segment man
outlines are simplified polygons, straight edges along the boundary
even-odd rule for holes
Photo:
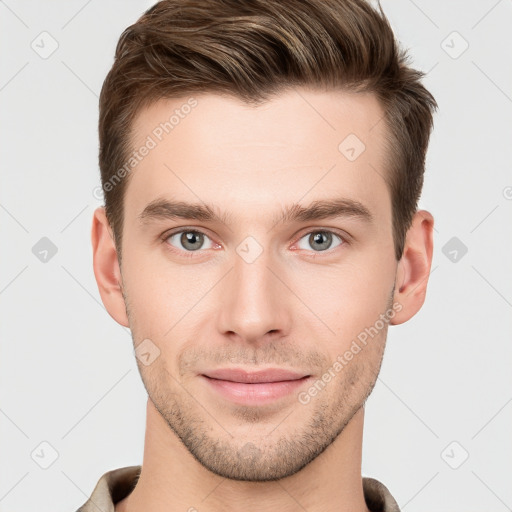
[[[422,189],[425,158],[436,102],[420,82],[422,74],[409,68],[385,17],[363,0],[172,0],[159,2],[123,33],[100,97],[100,167],[106,206],[95,210],[92,229],[94,270],[102,301],[115,321],[131,329],[139,371],[148,394],[144,463],[106,472],[80,511],[153,512],[176,511],[399,511],[399,507],[388,488],[377,479],[361,476],[364,406],[379,374],[389,325],[401,324],[416,314],[424,302],[432,256],[433,216],[416,205]]]

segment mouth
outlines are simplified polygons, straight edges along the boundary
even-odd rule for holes
[[[299,380],[310,375],[284,369],[274,368],[256,371],[249,371],[239,368],[209,370],[202,375],[214,379],[242,383],[256,384],[263,383],[281,382],[286,381]]]
[[[239,368],[228,368],[208,371],[200,375],[209,387],[226,399],[239,404],[252,405],[267,403],[289,395],[311,378],[311,375],[285,369],[273,368],[257,371],[249,371]]]

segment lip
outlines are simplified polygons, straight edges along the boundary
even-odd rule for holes
[[[272,368],[256,371],[249,371],[239,368],[228,368],[224,369],[218,369],[205,372],[203,375],[214,379],[242,383],[250,383],[254,384],[290,381],[301,379],[307,375],[303,373],[300,373],[284,369]]]
[[[208,371],[200,375],[207,385],[223,397],[233,402],[244,405],[255,405],[262,404],[277,400],[290,394],[309,380],[312,376],[284,369],[268,369],[257,371],[248,371],[238,368],[220,369]]]

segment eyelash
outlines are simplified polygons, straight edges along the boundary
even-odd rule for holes
[[[313,233],[329,233],[334,235],[340,239],[341,243],[332,249],[328,249],[324,251],[309,251],[314,253],[308,256],[312,259],[319,257],[323,257],[323,252],[330,256],[337,249],[342,247],[345,245],[350,245],[350,241],[347,235],[343,235],[336,231],[336,230],[324,228],[316,228],[302,234],[293,242],[293,246],[305,237]],[[167,249],[174,253],[186,258],[198,257],[194,255],[204,250],[192,251],[180,250],[166,242],[171,236],[187,232],[199,233],[211,239],[208,234],[201,230],[196,228],[184,228],[182,227],[174,231],[165,232],[161,237],[162,242],[166,245]]]

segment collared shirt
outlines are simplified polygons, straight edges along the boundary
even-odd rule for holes
[[[114,505],[129,495],[134,488],[140,475],[141,469],[141,465],[137,466],[130,466],[109,471],[100,478],[90,497],[76,512],[115,512]],[[368,477],[363,477],[363,488],[364,496],[367,506],[371,512],[400,512],[398,505],[386,486],[376,479]]]

